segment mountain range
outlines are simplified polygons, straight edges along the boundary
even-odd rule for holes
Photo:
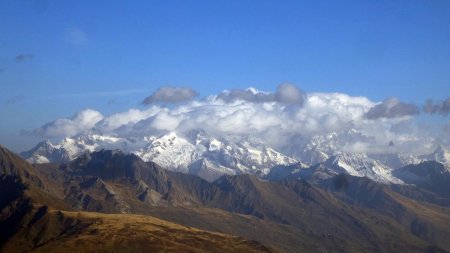
[[[450,252],[450,195],[450,173],[447,166],[437,161],[422,162],[396,169],[382,179],[368,175],[377,175],[381,167],[378,162],[364,155],[336,155],[323,162],[309,167],[299,163],[278,164],[263,174],[241,173],[226,175],[208,181],[198,176],[165,168],[156,162],[142,160],[138,155],[120,150],[104,150],[85,152],[67,162],[31,164],[6,149],[0,148],[0,185],[2,194],[0,200],[0,245],[2,252],[69,252],[74,250],[93,249],[100,252],[117,251],[140,252],[144,250],[204,252]],[[374,161],[369,163],[358,163],[363,168],[352,171],[346,165],[362,161]],[[382,181],[391,177],[401,180],[401,184]],[[62,148],[46,143],[57,150]]]
[[[104,149],[119,149],[126,153],[131,153],[146,161],[152,161],[169,170],[197,175],[211,182],[223,175],[229,175],[252,174],[265,179],[273,167],[280,166],[292,166],[300,168],[310,168],[296,176],[306,176],[312,174],[324,176],[342,173],[360,177],[364,176],[381,183],[405,183],[393,173],[397,169],[410,164],[417,164],[424,161],[438,161],[449,167],[450,163],[450,148],[439,145],[433,153],[420,155],[409,155],[389,152],[380,154],[366,154],[362,152],[350,152],[339,149],[350,141],[362,140],[368,138],[354,130],[341,133],[333,133],[321,136],[317,135],[305,141],[296,140],[292,143],[281,147],[282,151],[270,147],[260,140],[251,137],[243,138],[218,138],[207,135],[204,131],[196,130],[183,135],[172,132],[158,136],[151,136],[140,138],[107,136],[88,132],[75,137],[66,138],[53,145],[50,141],[43,141],[30,150],[22,153],[22,157],[31,163],[68,162],[87,152],[98,151]],[[324,166],[332,170],[328,171],[320,170]]]

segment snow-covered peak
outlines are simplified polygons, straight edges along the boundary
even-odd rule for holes
[[[189,172],[198,171],[211,180],[215,176],[220,176],[220,173],[225,174],[258,173],[267,174],[270,169],[277,165],[285,165],[297,163],[295,159],[286,156],[270,148],[260,144],[256,145],[252,142],[245,140],[241,142],[234,142],[228,139],[210,137],[205,135],[204,133],[189,136],[189,140],[172,133],[154,140],[149,147],[134,153],[145,160],[151,160],[169,169],[185,172]],[[215,172],[213,174],[204,172],[206,167]],[[203,163],[199,163],[200,159]]]
[[[39,143],[31,150],[29,151],[50,151],[54,149],[55,148],[53,144],[48,140],[45,140]]]
[[[172,132],[168,134],[164,135],[159,138],[149,138],[149,143],[144,147],[137,150],[131,151],[136,155],[145,161],[152,161],[166,168],[182,172],[188,172],[188,166],[195,160],[196,156],[196,146],[191,143],[187,140],[183,138]]]
[[[57,145],[53,145],[48,139],[39,143],[32,149],[26,152],[21,153],[22,156],[25,157],[28,162],[33,163],[44,163],[60,161],[66,161],[70,159],[68,153]]]
[[[378,161],[370,158],[366,154],[352,153],[340,153],[328,159],[325,163],[327,167],[337,169],[337,173],[341,173],[343,172],[349,174],[353,176],[362,177],[366,177],[371,179],[377,182],[384,183],[402,183],[401,181],[392,175],[392,169]]]

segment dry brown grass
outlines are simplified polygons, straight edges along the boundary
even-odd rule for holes
[[[255,242],[245,240],[239,237],[196,229],[179,225],[149,216],[117,214],[107,214],[87,212],[59,212],[67,219],[73,219],[89,225],[81,229],[77,229],[74,233],[67,232],[39,247],[35,248],[32,252],[271,252],[271,250]],[[50,215],[56,215],[56,211],[50,211]]]

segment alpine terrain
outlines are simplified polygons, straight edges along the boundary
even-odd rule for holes
[[[324,162],[308,167],[299,163],[275,165],[267,174],[253,174],[223,175],[214,180],[207,181],[195,175],[167,169],[154,162],[142,160],[138,155],[117,150],[105,150],[86,152],[67,162],[39,163],[32,165],[2,147],[1,152],[1,179],[2,193],[0,227],[2,234],[1,248],[3,252],[30,251],[34,252],[65,251],[69,252],[78,247],[106,252],[112,250],[139,252],[142,248],[169,251],[256,252],[440,252],[449,251],[450,222],[449,169],[438,161],[425,162],[400,168],[392,172],[367,156],[343,154],[331,157]],[[265,146],[259,157],[273,153]],[[61,146],[43,143],[54,150],[63,150]],[[172,135],[171,140],[174,144],[181,140]],[[115,238],[99,244],[100,238],[110,238]],[[204,151],[209,155],[214,151]],[[187,140],[184,145],[191,145]],[[83,143],[92,146],[96,144]]]

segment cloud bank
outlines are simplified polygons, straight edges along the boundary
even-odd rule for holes
[[[344,137],[335,144],[337,149],[343,151],[375,153],[391,152],[416,153],[428,152],[439,143],[449,143],[448,127],[440,126],[441,132],[433,131],[416,123],[414,115],[418,114],[418,108],[414,105],[401,102],[397,99],[391,98],[381,102],[376,102],[364,97],[356,97],[341,93],[312,93],[306,94],[293,84],[282,84],[273,92],[259,91],[253,88],[242,90],[229,90],[201,99],[193,99],[198,93],[188,88],[162,87],[145,99],[146,108],[134,108],[104,117],[100,112],[90,109],[82,111],[70,118],[57,119],[34,130],[34,134],[47,138],[59,138],[67,136],[75,136],[86,131],[127,138],[142,138],[148,136],[155,136],[174,131],[181,135],[188,135],[194,130],[201,130],[214,137],[255,138],[264,142],[270,146],[288,154],[293,154],[313,139],[319,142],[324,139],[331,138],[337,134]],[[444,104],[433,103],[432,111],[436,113],[445,113]],[[175,106],[164,107],[168,103],[179,103]]]

